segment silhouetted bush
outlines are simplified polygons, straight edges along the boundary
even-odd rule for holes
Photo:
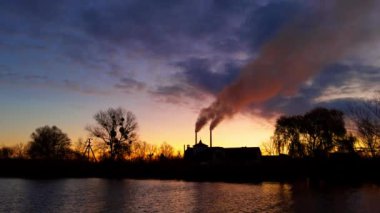
[[[3,147],[1,148],[0,149],[0,159],[7,159],[12,157],[13,156],[14,150],[12,148],[8,147]]]

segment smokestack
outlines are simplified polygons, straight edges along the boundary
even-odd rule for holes
[[[197,143],[197,132],[195,132],[195,146]]]
[[[212,147],[212,129],[210,129],[210,147]]]

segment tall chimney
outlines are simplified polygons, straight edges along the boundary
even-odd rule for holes
[[[210,128],[210,147],[212,147],[212,130]]]
[[[195,146],[197,143],[197,132],[195,132]]]

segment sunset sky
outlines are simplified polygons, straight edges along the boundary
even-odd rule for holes
[[[214,131],[213,145],[233,147],[246,146],[258,146],[269,139],[273,131],[275,118],[279,115],[302,113],[316,106],[343,108],[350,102],[357,102],[362,98],[370,97],[380,89],[380,4],[373,0],[364,1],[356,0],[255,0],[243,1],[223,0],[86,0],[1,0],[0,8],[0,146],[30,141],[30,135],[38,126],[55,125],[67,133],[73,141],[89,137],[84,127],[94,123],[93,116],[97,111],[119,106],[133,112],[138,118],[140,139],[153,144],[168,143],[181,150],[183,144],[194,144],[194,128],[201,109],[208,107],[216,100],[224,111],[217,110],[223,118]],[[208,143],[209,138],[208,125],[200,131],[198,138]]]

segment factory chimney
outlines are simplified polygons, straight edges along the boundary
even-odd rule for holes
[[[212,147],[212,129],[210,129],[210,147]]]
[[[197,132],[195,132],[195,146],[197,143]]]

